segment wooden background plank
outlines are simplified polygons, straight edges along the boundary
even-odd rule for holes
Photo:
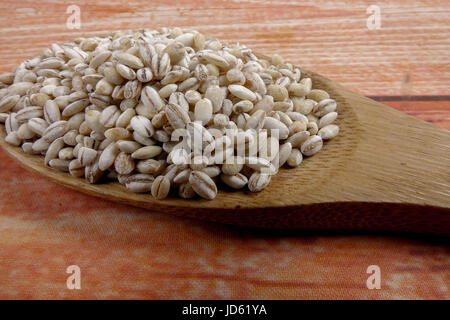
[[[23,170],[0,150],[0,298],[275,298],[370,299],[393,298],[450,299],[450,251],[447,242],[414,236],[271,231],[255,230],[217,225],[164,215],[97,199],[69,190]],[[228,0],[78,1],[81,11],[81,30],[66,29],[67,8],[73,1],[18,0],[13,2],[0,1],[0,72],[7,71],[52,43],[117,29],[153,28],[163,26],[192,27],[225,40],[242,42],[264,54],[279,53],[291,62],[324,75],[352,89],[419,118],[450,129],[450,46],[450,1],[375,1],[381,7],[381,30],[369,30],[366,26],[367,8],[373,1]],[[72,264],[80,265],[82,272],[82,291],[66,289],[66,267]],[[382,290],[366,289],[366,268],[374,263],[382,269]]]
[[[81,13],[81,30],[68,30],[65,25],[68,15],[65,10],[70,2],[20,0],[10,3],[3,2],[0,6],[2,12],[0,38],[2,49],[0,60],[1,71],[9,70],[22,60],[34,54],[52,42],[67,40],[79,35],[90,35],[114,29],[131,29],[171,26],[192,27],[225,40],[242,42],[263,53],[271,54],[278,52],[291,62],[320,73],[366,95],[450,95],[450,63],[448,51],[450,44],[450,27],[448,23],[450,12],[450,1],[376,1],[381,9],[381,30],[369,30],[366,25],[367,16],[366,9],[373,2],[367,1],[220,1],[216,0],[200,1],[173,0],[167,1],[115,1],[79,2]]]

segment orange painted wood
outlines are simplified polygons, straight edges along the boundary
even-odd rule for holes
[[[384,299],[450,299],[450,255],[448,241],[401,235],[382,235],[289,231],[268,231],[231,227],[165,215],[97,199],[62,187],[24,170],[0,149],[0,298],[197,298]],[[448,53],[450,48],[449,1],[375,1],[381,7],[382,29],[370,31],[366,27],[366,9],[373,1],[220,1],[216,0],[164,1],[77,1],[82,11],[82,28],[78,31],[65,29],[66,9],[71,1],[17,1],[0,3],[0,71],[7,71],[51,43],[113,29],[153,28],[164,25],[191,26],[226,40],[243,42],[260,52],[269,54],[278,52],[291,62],[321,74],[365,95],[376,96],[450,96],[450,72]],[[450,114],[448,100],[444,101],[384,101],[384,103],[448,129]],[[66,267],[73,264],[80,266],[82,273],[82,289],[74,292],[66,288]],[[382,273],[382,290],[368,290],[366,286],[368,265],[379,265]]]

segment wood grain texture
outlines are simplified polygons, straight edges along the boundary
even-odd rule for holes
[[[23,169],[0,148],[0,298],[117,298],[190,298],[391,299],[450,299],[450,253],[447,241],[410,236],[372,235],[321,232],[267,231],[231,227],[166,215],[98,199],[62,187]],[[291,62],[319,73],[365,95],[406,97],[400,101],[383,100],[383,103],[450,130],[450,107],[447,100],[415,101],[414,96],[449,96],[450,74],[449,60],[450,28],[448,21],[450,6],[449,1],[375,1],[381,7],[382,28],[371,31],[366,28],[366,9],[373,1],[217,1],[173,1],[76,1],[82,11],[82,29],[66,30],[66,9],[73,1],[44,1],[19,0],[12,2],[0,1],[0,72],[6,71],[50,44],[108,30],[166,26],[191,26],[226,40],[243,42],[260,52],[269,54],[278,52]],[[66,267],[72,264],[80,265],[82,272],[82,291],[66,290]],[[379,265],[382,272],[382,290],[369,290],[365,287],[367,266]]]

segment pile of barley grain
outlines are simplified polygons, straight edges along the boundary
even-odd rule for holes
[[[0,121],[5,123],[7,143],[21,147],[26,154],[43,154],[45,164],[95,183],[103,177],[117,180],[132,192],[151,192],[156,199],[165,198],[173,188],[182,198],[193,198],[196,194],[207,199],[213,199],[217,193],[216,183],[220,180],[231,188],[240,189],[246,186],[253,192],[262,191],[269,183],[271,178],[285,163],[293,168],[301,164],[303,156],[312,156],[322,148],[323,141],[335,137],[340,128],[332,122],[337,118],[336,103],[325,91],[311,88],[311,79],[301,75],[301,71],[276,55],[269,60],[256,57],[251,50],[241,45],[227,45],[192,30],[168,29],[164,28],[158,31],[116,32],[101,37],[83,38],[60,45],[54,44],[35,57],[22,63],[14,72],[0,76]]]

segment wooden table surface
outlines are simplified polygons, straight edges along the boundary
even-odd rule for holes
[[[378,299],[450,299],[450,252],[447,240],[405,235],[254,230],[213,224],[174,217],[101,200],[69,190],[23,170],[0,149],[0,298],[56,299],[79,298],[199,298]],[[324,75],[354,90],[435,125],[450,129],[450,1],[369,1],[231,0],[77,1],[81,14],[81,29],[72,31],[66,27],[67,9],[75,1],[17,0],[0,2],[0,72],[6,72],[52,43],[118,29],[157,28],[163,26],[192,27],[225,40],[245,43],[259,52],[268,54],[279,53],[288,61]],[[381,290],[369,290],[366,286],[368,265],[378,265],[381,270]],[[81,290],[68,290],[66,267],[77,264],[81,270]],[[366,10],[373,3],[381,9],[381,29],[369,30],[366,24],[369,15]]]

